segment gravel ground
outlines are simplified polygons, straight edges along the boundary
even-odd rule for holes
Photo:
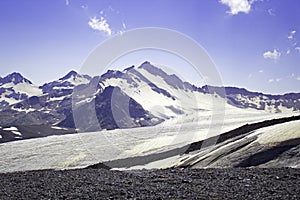
[[[300,169],[280,168],[275,169],[243,168],[225,169],[184,169],[150,170],[118,171],[111,171],[103,169],[85,169],[58,171],[52,170],[30,171],[0,174],[0,199],[300,199]]]

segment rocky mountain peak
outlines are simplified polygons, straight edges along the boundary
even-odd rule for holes
[[[10,74],[5,77],[0,79],[0,85],[6,84],[9,83],[14,83],[16,85],[20,83],[27,83],[32,84],[32,82],[27,79],[21,75],[21,74],[17,72],[14,72]]]
[[[76,71],[73,70],[68,73],[68,74],[58,80],[67,80],[73,77],[74,78],[79,75],[78,74]]]

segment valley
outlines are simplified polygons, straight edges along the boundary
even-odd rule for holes
[[[218,139],[222,138],[224,134],[247,124],[254,124],[260,122],[299,115],[300,94],[294,93],[279,95],[271,95],[248,91],[244,89],[229,87],[215,87],[209,86],[197,87],[180,79],[176,75],[167,73],[148,62],[144,62],[141,66],[128,68],[122,71],[107,71],[104,75],[92,77],[72,71],[62,78],[39,87],[34,86],[29,80],[16,73],[1,79],[2,97],[2,108],[0,112],[0,151],[6,156],[0,157],[0,172],[7,172],[44,169],[64,169],[83,168],[105,162],[109,168],[125,169],[183,167],[234,167],[250,156],[241,157],[239,152],[247,151],[247,155],[251,155],[260,151],[268,151],[268,144],[257,142],[267,140],[269,132],[259,129],[241,133],[243,137],[237,136],[218,143]],[[272,132],[278,133],[271,137],[285,138],[280,143],[294,139],[300,138],[297,119],[293,124],[285,123],[281,126],[276,124]],[[201,147],[187,151],[195,143],[207,140],[214,137],[211,147]],[[167,155],[153,160],[143,161],[133,164],[136,157],[147,158],[158,154]],[[132,158],[132,163],[113,165],[114,161]],[[292,126],[293,136],[280,136],[288,134],[287,130],[278,127]],[[283,167],[299,167],[299,162],[282,164]],[[285,161],[273,160],[274,164],[266,165],[270,167]],[[20,85],[27,84],[26,90],[20,90]],[[181,148],[181,152],[167,154],[176,150]],[[27,92],[40,90],[39,94]],[[16,95],[7,95],[11,92]]]

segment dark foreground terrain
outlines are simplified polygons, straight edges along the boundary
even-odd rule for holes
[[[20,172],[0,174],[0,199],[300,199],[300,170],[288,168],[267,169],[251,168],[228,168],[226,169],[180,169],[154,170],[116,171],[112,171],[101,169],[86,169],[61,171],[49,170]]]

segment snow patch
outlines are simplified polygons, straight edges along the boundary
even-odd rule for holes
[[[19,136],[23,136],[22,135],[19,131],[10,131],[14,134]]]
[[[60,87],[57,86],[53,87],[53,90],[60,90],[67,89],[65,90],[72,89],[74,88],[72,87]]]
[[[29,96],[39,96],[43,94],[41,89],[38,88],[38,87],[28,83],[20,83],[14,86],[14,88],[15,91],[21,91],[19,92],[27,94]]]
[[[17,103],[21,101],[19,100],[17,100],[13,98],[7,98],[6,96],[11,94],[13,92],[11,91],[7,91],[3,93],[2,93],[0,97],[0,99],[5,101],[9,104],[11,105]]]
[[[83,103],[88,103],[92,102],[95,98],[96,97],[92,97],[90,98],[85,98],[82,100],[78,101],[77,100],[75,104],[78,105],[85,104]]]
[[[175,156],[171,157],[164,159],[148,163],[144,165],[138,165],[127,168],[113,168],[110,170],[132,170],[149,169],[166,169],[173,165],[175,165],[174,164],[180,156]]]
[[[20,112],[26,112],[27,113],[35,111],[36,110],[32,108],[26,109],[24,109],[12,107],[12,111],[13,110]]]
[[[66,99],[66,96],[62,96],[60,97],[56,97],[50,98],[49,102],[50,101],[60,101],[64,99],[65,97]]]
[[[50,127],[53,129],[60,130],[69,130],[66,128],[59,127],[55,126]]]
[[[8,128],[3,128],[3,130],[8,131],[18,131],[18,128],[16,127],[10,127]]]

